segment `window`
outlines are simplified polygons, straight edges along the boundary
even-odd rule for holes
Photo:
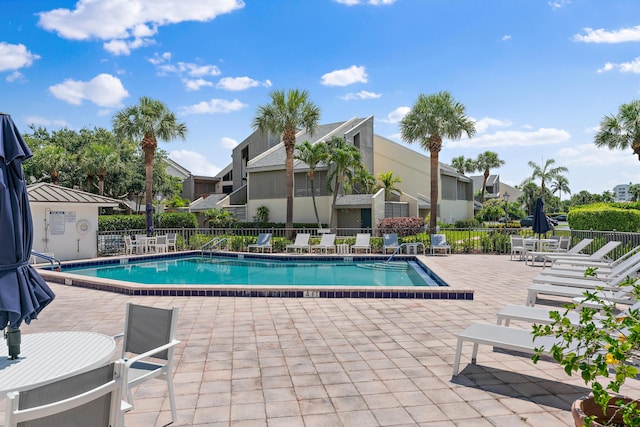
[[[312,193],[311,188],[311,181],[306,172],[302,173],[296,173],[294,177],[294,197],[311,197]],[[328,195],[326,179],[327,180],[327,171],[315,171],[314,175],[313,184],[315,196],[324,196]]]

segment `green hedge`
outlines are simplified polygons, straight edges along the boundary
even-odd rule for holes
[[[98,230],[102,232],[107,231],[128,230],[135,229],[145,229],[146,225],[145,214],[139,214],[137,215],[102,215],[98,217]],[[160,215],[160,223],[162,228],[197,228],[197,219],[194,213],[164,213]],[[158,216],[154,214],[154,227],[158,227]]]
[[[640,231],[640,211],[633,209],[625,209],[609,205],[602,203],[573,208],[568,215],[568,222],[571,228],[577,230],[597,230],[601,231],[614,230],[624,232],[636,232]]]

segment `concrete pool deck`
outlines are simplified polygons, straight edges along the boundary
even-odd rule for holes
[[[547,359],[533,365],[530,357],[480,346],[477,365],[470,365],[470,345],[464,349],[460,374],[452,379],[452,368],[457,334],[474,321],[496,322],[495,314],[506,304],[524,304],[530,280],[542,269],[509,259],[509,255],[455,255],[420,258],[437,274],[454,288],[474,289],[475,300],[280,298],[130,296],[51,283],[57,298],[29,325],[22,325],[22,333],[69,330],[88,330],[114,335],[122,331],[126,301],[162,307],[180,307],[178,337],[183,342],[177,349],[174,379],[179,421],[174,425],[197,426],[394,426],[573,426],[569,404],[589,391],[579,377],[568,377],[557,363]],[[171,420],[165,382],[152,380],[135,391],[136,408],[126,415],[126,427],[165,425]],[[640,395],[640,381],[630,380],[622,394]],[[529,324],[513,321],[512,327],[530,328]]]

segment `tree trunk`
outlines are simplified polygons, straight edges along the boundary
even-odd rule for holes
[[[438,187],[439,175],[438,177],[439,169],[439,151],[431,151],[430,154],[430,203],[431,203],[430,210],[430,218],[429,227],[430,233],[436,233],[437,218],[438,196]]]
[[[489,175],[489,170],[485,170],[484,175],[483,185],[481,191],[481,202],[484,203],[485,199],[484,194],[485,196],[486,183],[488,179]]]
[[[310,180],[310,184],[312,193],[312,199],[315,216],[318,224],[318,229],[322,228],[318,212],[315,198],[314,181],[314,174],[311,170],[308,174]]]
[[[98,183],[99,191],[99,195],[102,196],[104,195],[104,184],[106,177],[106,173],[105,171],[101,171],[98,175],[99,182]]]
[[[145,156],[144,160],[145,162],[145,204],[152,203],[153,197],[153,164],[155,152],[157,145],[155,137],[146,134],[142,141],[141,146]],[[147,230],[153,224],[146,223]]]
[[[287,192],[286,215],[286,229],[287,237],[290,241],[293,236],[293,200],[294,178],[293,165],[294,157],[295,139],[293,143],[285,141],[286,157],[286,186]]]
[[[334,213],[336,209],[335,208],[340,182],[338,174],[336,173],[334,184],[332,199],[330,219],[329,223],[329,227],[330,229],[333,225]]]

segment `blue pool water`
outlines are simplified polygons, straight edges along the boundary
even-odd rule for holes
[[[210,284],[239,285],[352,286],[440,286],[447,285],[431,272],[422,268],[418,263],[401,261],[386,264],[382,261],[353,262],[335,261],[279,260],[243,259],[223,257],[204,258],[200,257],[168,259],[122,264],[63,269],[66,273],[146,284]]]

